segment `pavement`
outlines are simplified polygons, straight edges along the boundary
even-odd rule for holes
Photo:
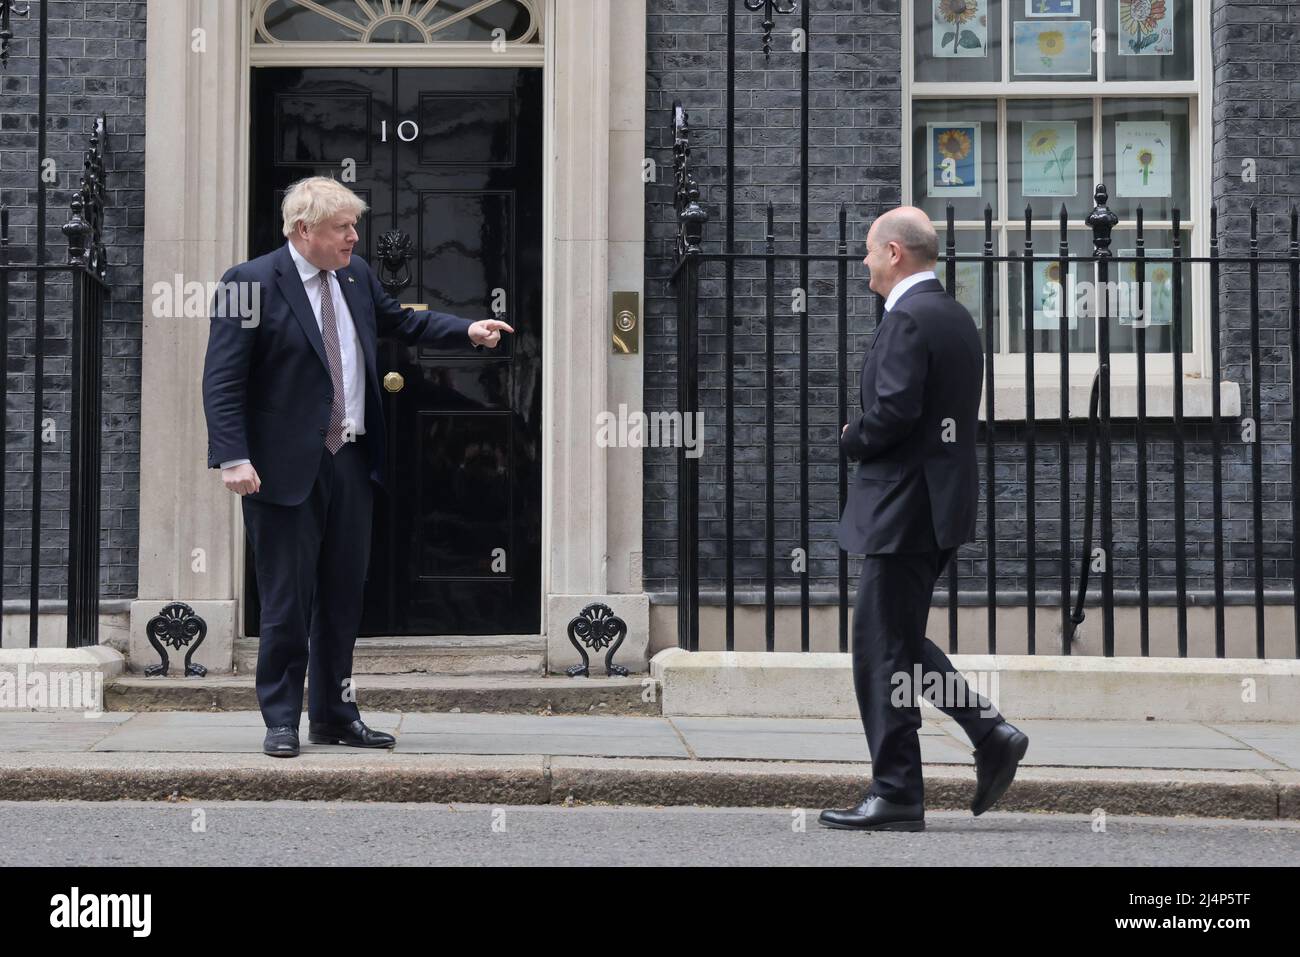
[[[782,807],[850,806],[859,800],[870,780],[870,758],[857,720],[761,718],[393,712],[362,711],[368,725],[398,735],[394,751],[377,751],[308,744],[304,716],[302,756],[282,760],[261,754],[264,725],[257,711],[41,712],[0,711],[0,800],[295,800]],[[1029,720],[1013,722],[1031,739],[1015,783],[995,808],[1000,811],[1300,820],[1300,724],[1213,724],[1168,722]],[[975,783],[970,744],[956,724],[926,707],[921,735],[928,810],[967,810]]]

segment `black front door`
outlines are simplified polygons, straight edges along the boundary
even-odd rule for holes
[[[495,350],[449,352],[381,339],[378,358],[387,425],[389,495],[377,494],[362,635],[536,634],[540,631],[542,208],[542,71],[537,68],[254,68],[250,256],[262,255],[282,244],[280,205],[287,185],[309,175],[330,175],[356,191],[372,208],[360,220],[357,254],[368,260],[402,303],[476,320],[493,317],[499,303],[513,329]],[[395,232],[411,242],[408,270],[381,271],[382,236]],[[256,636],[259,612],[251,556],[246,563],[246,630]]]

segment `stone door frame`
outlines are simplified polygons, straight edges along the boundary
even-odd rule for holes
[[[638,449],[601,449],[595,441],[595,416],[622,403],[642,408],[642,354],[612,356],[609,320],[611,289],[643,291],[644,219],[645,32],[626,25],[645,21],[644,0],[632,0],[619,11],[635,15],[616,25],[604,0],[544,0],[542,50],[490,55],[476,65],[540,65],[544,70],[543,429],[542,623],[551,671],[577,661],[565,633],[572,616],[592,601],[608,603],[629,627],[620,663],[644,671],[649,608],[641,578],[641,510],[626,505],[641,498],[642,459]],[[206,318],[154,315],[156,292],[183,282],[214,283],[248,246],[249,72],[253,65],[302,65],[303,51],[252,50],[251,0],[150,0],[147,6],[145,184],[142,339],[139,586],[131,611],[132,667],[156,658],[145,639],[145,625],[167,602],[185,602],[203,619],[207,636],[195,660],[215,671],[230,670],[235,638],[240,636],[244,540],[239,502],[206,466],[206,433],[200,385],[208,325]],[[430,47],[390,44],[357,53],[358,65],[468,65],[463,50],[441,58]]]

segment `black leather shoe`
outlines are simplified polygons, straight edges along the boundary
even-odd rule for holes
[[[1027,751],[1029,737],[1008,722],[1002,721],[986,734],[974,751],[977,774],[977,785],[971,809],[974,815],[980,815],[1000,799],[1012,783],[1019,763]]]
[[[359,719],[342,728],[333,728],[315,723],[309,723],[309,741],[314,744],[328,744],[367,748],[391,748],[395,746],[395,736],[370,729]]]
[[[888,801],[872,793],[868,793],[857,807],[843,810],[823,810],[818,821],[824,826],[830,828],[875,831],[905,831],[912,832],[925,830],[923,804],[901,804]]]
[[[294,757],[299,755],[299,733],[297,728],[292,726],[277,726],[268,728],[264,741],[264,753],[271,756],[282,757]]]

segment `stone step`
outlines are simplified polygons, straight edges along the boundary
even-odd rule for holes
[[[451,712],[474,713],[661,715],[661,699],[658,683],[647,676],[572,678],[562,676],[381,674],[358,677],[358,700],[363,714],[378,712]],[[105,683],[104,705],[105,711],[258,711],[258,707],[252,674],[201,678],[123,676]]]
[[[354,650],[353,675],[370,675],[424,673],[434,675],[467,675],[506,674],[542,676],[545,670],[546,636],[454,636],[370,637],[358,638]],[[241,638],[234,642],[234,667],[236,674],[253,674],[256,669],[258,638]]]

